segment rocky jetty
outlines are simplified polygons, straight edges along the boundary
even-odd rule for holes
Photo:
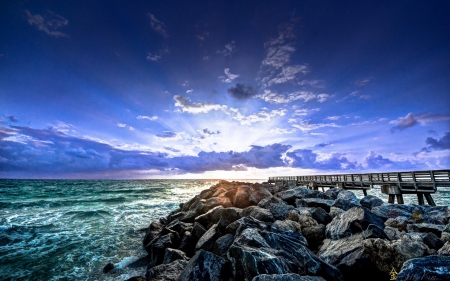
[[[369,195],[360,200],[351,192],[340,188],[335,188],[322,192],[302,187],[291,187],[287,185],[263,183],[259,184],[221,181],[215,185],[197,195],[167,216],[151,223],[147,229],[143,244],[148,254],[145,279],[151,281],[191,281],[198,280],[221,281],[240,281],[339,280],[360,280],[369,276],[377,280],[389,280],[393,276],[400,280],[420,280],[425,275],[431,280],[450,280],[450,223],[450,206],[440,206],[400,205],[384,203],[379,198]],[[141,275],[132,280],[145,280]],[[112,268],[105,268],[106,273]]]

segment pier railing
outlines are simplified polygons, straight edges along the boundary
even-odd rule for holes
[[[319,187],[340,187],[346,189],[363,190],[364,194],[367,195],[367,189],[371,189],[375,185],[379,185],[383,193],[388,194],[390,203],[394,203],[394,194],[397,198],[398,203],[403,203],[403,199],[402,194],[417,194],[418,198],[419,204],[423,204],[423,197],[424,195],[430,205],[435,205],[433,200],[430,194],[436,192],[438,186],[450,186],[450,170],[432,170],[430,171],[420,171],[398,172],[351,174],[317,175],[296,176],[276,177],[269,177],[269,183],[284,182],[295,182],[296,185],[306,185],[311,188],[317,189]]]

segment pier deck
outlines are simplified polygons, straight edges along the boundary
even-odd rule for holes
[[[399,204],[403,204],[403,194],[417,194],[418,198],[418,204],[424,205],[424,196],[430,206],[435,204],[430,194],[437,192],[437,186],[450,186],[450,170],[432,170],[430,171],[391,172],[383,173],[344,174],[326,175],[290,176],[282,177],[269,177],[269,183],[284,182],[295,182],[296,185],[306,185],[310,188],[317,189],[327,187],[331,188],[338,187],[351,190],[362,190],[367,196],[367,190],[373,188],[374,184],[381,187],[382,192],[389,195],[389,203],[394,203],[394,196],[396,197]]]

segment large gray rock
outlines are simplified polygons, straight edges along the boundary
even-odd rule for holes
[[[433,233],[429,232],[430,233],[427,233],[423,239],[424,244],[428,246],[431,249],[438,250],[444,246],[444,242],[440,239]]]
[[[262,208],[268,209],[270,204],[285,204],[285,202],[281,199],[275,196],[271,196],[273,197],[266,198],[260,201],[257,206],[261,207]]]
[[[230,276],[230,271],[227,265],[227,262],[222,258],[208,251],[200,250],[191,259],[182,272],[179,276],[178,281],[196,281],[200,280],[221,281],[228,281]]]
[[[221,205],[212,209],[206,213],[194,219],[196,222],[200,223],[207,228],[210,228],[213,224],[217,224],[221,220],[223,220],[221,224],[225,227],[229,224],[240,218],[241,209],[233,207],[223,208]]]
[[[253,184],[252,187],[251,192],[249,196],[249,200],[252,205],[258,205],[262,200],[267,199],[272,197],[272,195],[269,190],[262,185],[258,184]]]
[[[324,193],[328,196],[335,200],[340,192],[346,190],[342,188],[331,188],[327,190]]]
[[[284,201],[292,205],[294,205],[296,199],[303,198],[307,195],[315,193],[313,191],[307,188],[303,187],[298,187],[296,188],[280,192],[276,194],[276,195]]]
[[[269,206],[267,208],[272,214],[275,220],[283,220],[287,218],[288,218],[289,214],[290,211],[294,209],[294,207],[290,205],[288,205],[284,203],[280,203],[276,204],[272,203],[273,204],[269,204]]]
[[[326,236],[327,238],[336,240],[350,236],[357,233],[366,232],[373,232],[375,236],[384,238],[386,237],[383,231],[385,226],[382,220],[370,212],[367,208],[361,207],[355,207],[334,218],[332,222],[327,225],[326,230]],[[372,234],[369,235],[373,236]]]
[[[363,252],[371,261],[377,265],[378,269],[388,274],[390,273],[393,268],[398,272],[402,267],[404,262],[410,259],[421,257],[427,253],[428,247],[421,242],[413,240],[407,236],[403,236],[402,239],[393,241],[388,241],[378,238],[372,239],[367,239],[363,241]]]
[[[445,227],[444,225],[437,225],[425,223],[419,223],[415,224],[408,224],[407,227],[408,232],[416,232],[425,233],[429,232],[433,233],[437,236],[440,237]]]
[[[188,261],[179,259],[180,260],[175,260],[174,262],[167,264],[163,264],[153,267],[149,267],[147,270],[146,275],[146,279],[150,281],[177,281],[179,277],[179,276],[184,269],[188,263]]]
[[[228,197],[224,196],[220,196],[222,197],[213,197],[206,200],[204,204],[203,211],[205,213],[214,208],[218,206],[221,206],[225,208],[232,207],[233,205],[231,201]]]
[[[183,251],[188,257],[192,257],[195,253],[195,247],[199,239],[199,238],[188,231],[186,231],[183,235],[179,248],[179,250]]]
[[[286,220],[280,221],[276,221],[272,224],[284,231],[295,231],[301,233],[302,233],[302,226],[298,222],[289,220],[288,219]]]
[[[450,243],[448,240],[438,251],[437,253],[440,255],[450,255]]]
[[[266,222],[273,222],[274,218],[272,214],[269,210],[256,206],[251,206],[246,208],[240,213],[241,217],[252,217],[258,220]]]
[[[211,252],[212,252],[216,241],[222,234],[222,233],[219,228],[219,224],[215,224],[209,228],[207,232],[199,239],[195,247],[195,250],[198,251],[201,249]]]
[[[153,221],[147,229],[146,231],[146,235],[143,240],[143,243],[145,247],[148,243],[149,243],[155,238],[156,238],[161,231],[164,225],[162,224],[158,221]]]
[[[262,274],[257,276],[252,279],[252,281],[326,281],[325,279],[319,276],[302,276],[298,274],[295,274],[291,273],[289,274]]]
[[[397,277],[397,281],[406,281],[439,280],[439,281],[450,280],[450,256],[440,256],[434,255],[421,258],[417,258],[409,260],[404,263],[402,268]]]
[[[341,209],[345,211],[346,211],[354,207],[356,207],[361,206],[358,201],[357,205],[354,201],[348,200],[341,198],[337,198],[333,203],[331,206],[332,207]]]
[[[301,225],[302,229],[307,227],[311,227],[316,226],[318,225],[317,221],[315,221],[309,211],[302,211],[295,209],[291,211],[290,211],[288,219],[297,222]]]
[[[415,223],[427,223],[431,224],[444,225],[449,222],[450,212],[450,207],[446,206],[432,206],[426,205],[404,204],[385,204],[372,208],[372,212],[384,220],[386,220],[389,218],[395,218],[399,216],[407,217],[409,219],[414,220]]]
[[[359,201],[361,205],[369,209],[369,210],[375,207],[383,205],[384,203],[381,199],[375,196],[371,195],[367,195]]]
[[[385,221],[385,226],[387,226],[395,228],[400,231],[407,231],[407,227],[408,223],[412,223],[412,221],[406,217],[400,216],[395,218],[390,218]]]
[[[315,208],[313,212],[311,214],[312,218],[318,222],[320,224],[322,224],[326,226],[328,224],[333,220],[333,217],[330,215],[323,209],[319,207],[317,208]]]
[[[154,266],[158,265],[162,263],[164,258],[166,248],[174,248],[174,244],[173,241],[174,235],[171,233],[161,236],[158,237],[154,239],[147,245],[146,249],[150,256],[151,261],[151,265]]]
[[[361,276],[369,276],[374,280],[385,280],[387,275],[379,270],[376,265],[372,262],[364,255],[362,243],[364,238],[362,233],[337,240],[325,239],[317,254],[321,258],[325,261],[337,267],[343,274],[345,280],[360,280]]]
[[[222,257],[226,258],[226,257],[228,250],[234,241],[234,236],[230,234],[227,234],[220,237],[216,240],[215,245],[213,251],[213,253]]]
[[[321,224],[320,224],[316,226],[307,227],[303,228],[301,232],[308,242],[309,249],[313,250],[314,251],[318,246],[322,244],[322,243],[325,238],[325,229],[326,229],[325,225]]]
[[[167,248],[165,250],[164,260],[163,258],[163,264],[167,264],[171,263],[176,260],[182,259],[183,260],[187,260],[189,259],[183,251],[175,249]]]
[[[319,198],[304,198],[302,199],[297,199],[295,202],[296,206],[299,207],[319,207],[323,209],[327,212],[329,212],[332,205],[333,205],[334,201],[332,200],[323,199]]]
[[[242,185],[237,187],[236,192],[234,196],[233,206],[239,208],[245,208],[252,205],[257,205],[251,202],[250,203],[250,198],[251,190],[250,186],[246,185]]]

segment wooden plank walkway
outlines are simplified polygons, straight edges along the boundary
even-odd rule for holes
[[[393,203],[396,196],[398,204],[403,204],[403,194],[417,194],[418,198],[418,204],[424,205],[424,196],[430,206],[435,204],[430,194],[437,192],[437,187],[450,186],[450,170],[432,170],[430,171],[391,172],[382,173],[346,174],[322,175],[292,176],[282,177],[269,177],[269,183],[284,182],[295,182],[296,185],[305,185],[311,188],[315,189],[327,187],[331,188],[338,187],[351,190],[362,190],[367,196],[367,190],[373,188],[374,184],[381,186],[382,192],[389,195],[388,203]]]

